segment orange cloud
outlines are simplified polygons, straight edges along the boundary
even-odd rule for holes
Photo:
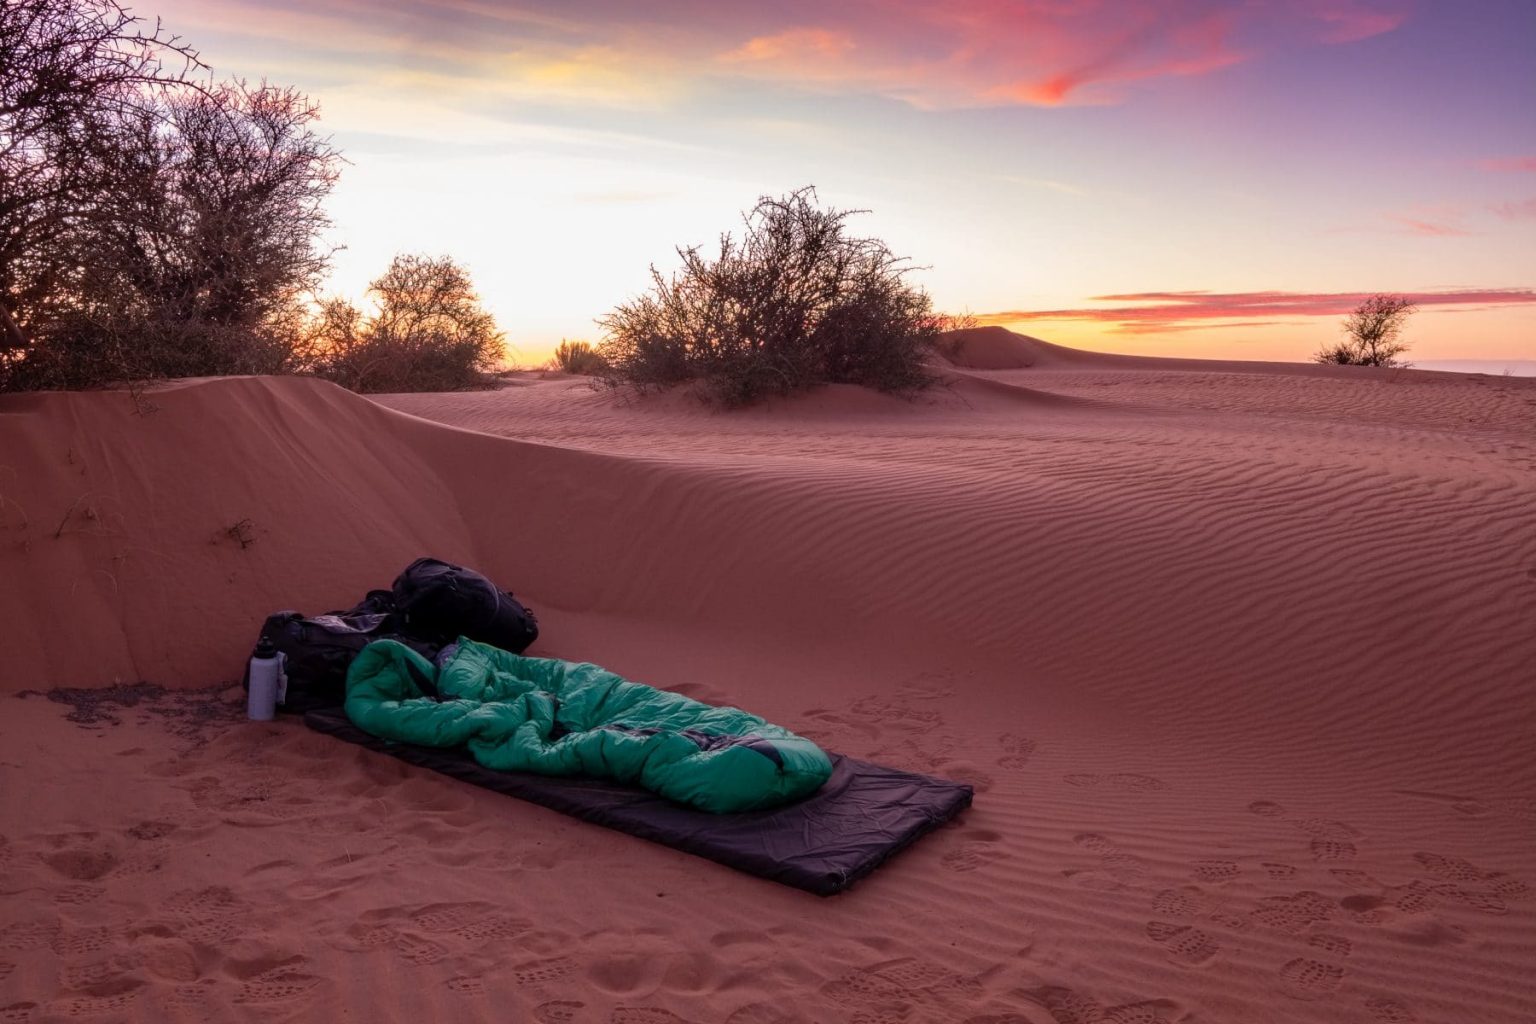
[[[1015,310],[976,314],[977,322],[987,326],[1033,321],[1090,321],[1112,324],[1115,333],[1155,333],[1211,327],[1250,327],[1282,323],[1286,318],[1336,316],[1348,313],[1372,292],[1322,293],[1272,291],[1221,293],[1188,291],[1117,294],[1092,297],[1093,302],[1132,303],[1119,306],[1045,310]],[[1536,305],[1536,288],[1466,289],[1445,291],[1400,293],[1421,307],[1486,307],[1514,305]],[[1236,323],[1201,323],[1216,320]]]
[[[771,35],[755,37],[737,49],[722,55],[722,61],[799,61],[809,59],[825,59],[838,57],[854,47],[854,42],[847,33],[818,28],[797,28]]]

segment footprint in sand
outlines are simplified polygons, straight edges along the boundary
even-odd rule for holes
[[[1384,1024],[1415,1024],[1421,1019],[1400,1001],[1386,997],[1373,997],[1365,1001],[1365,1007],[1375,1020]]]
[[[562,956],[557,957],[528,960],[513,966],[510,970],[510,974],[519,985],[526,986],[539,985],[558,980],[575,972],[579,966],[574,959]]]
[[[198,889],[180,890],[171,894],[162,905],[164,912],[174,919],[173,931],[180,937],[193,944],[220,947],[248,931],[250,927],[252,910],[250,906],[227,887],[212,886]]]
[[[952,675],[927,672],[916,674],[897,688],[897,695],[905,699],[922,700],[937,700],[954,696],[956,692]]]
[[[57,920],[48,921],[34,920],[33,921],[17,922],[0,928],[0,950],[6,951],[21,952],[50,946],[61,931],[61,926]]]
[[[106,893],[106,888],[87,884],[77,884],[54,890],[51,896],[52,901],[60,905],[77,906],[92,903],[103,897]]]
[[[1058,1024],[1169,1024],[1173,1021],[1185,1019],[1177,1003],[1164,999],[1145,1000],[1106,1007],[1090,997],[1064,986],[1043,986],[1022,993],[1029,999],[1046,1009]]]
[[[1196,880],[1208,883],[1223,883],[1236,879],[1239,874],[1238,863],[1228,860],[1205,860],[1196,862],[1193,866],[1193,875]]]
[[[1254,923],[1290,934],[1303,934],[1310,930],[1311,924],[1330,920],[1339,906],[1335,902],[1319,893],[1308,890],[1285,896],[1268,897],[1260,901],[1260,906],[1249,914],[1249,918]]]
[[[1160,890],[1154,897],[1152,904],[1153,912],[1159,915],[1177,918],[1192,918],[1206,915],[1212,908],[1212,903],[1203,891],[1194,886]]]
[[[1100,833],[1080,833],[1072,839],[1077,846],[1099,857],[1100,866],[1098,870],[1081,871],[1067,870],[1062,873],[1076,884],[1086,888],[1113,891],[1142,881],[1147,872],[1145,863],[1139,858],[1120,850],[1115,843]]]
[[[1442,881],[1455,882],[1482,883],[1497,896],[1512,899],[1522,899],[1530,894],[1529,886],[1517,879],[1502,872],[1484,871],[1462,858],[1423,852],[1414,853],[1415,860],[1433,877]]]
[[[1342,861],[1353,860],[1356,856],[1358,851],[1353,843],[1341,840],[1325,839],[1314,838],[1309,845],[1309,849],[1315,861]]]
[[[609,1017],[609,1024],[695,1024],[693,1022],[665,1009],[650,1007],[621,1007],[614,1008]]]
[[[474,902],[388,907],[364,912],[332,942],[345,952],[360,953],[389,950],[414,966],[432,966],[466,951],[450,945],[456,939],[476,948],[522,935],[532,928],[531,922],[502,913],[495,904]]]
[[[50,844],[55,846],[54,852],[39,854],[39,859],[60,876],[76,882],[94,882],[111,873],[118,863],[116,852],[96,842],[96,833],[76,833],[66,836],[48,837]]]
[[[49,1004],[49,1016],[92,1017],[125,1011],[133,1007],[146,987],[144,981],[128,977],[122,977],[90,987],[77,994],[70,994]]]
[[[822,994],[845,1006],[898,1014],[897,1019],[902,1019],[913,1001],[928,1000],[947,995],[971,996],[981,992],[975,979],[956,974],[937,965],[912,957],[906,957],[878,963],[846,973],[822,986]]]
[[[1136,793],[1161,792],[1169,788],[1167,783],[1153,776],[1137,773],[1113,773],[1109,774],[1087,773],[1072,773],[1061,776],[1064,782],[1079,788],[1095,788],[1113,792]]]
[[[556,1000],[539,1004],[533,1009],[534,1017],[538,1024],[571,1024],[575,1021],[579,1011],[585,1008],[585,1003],[579,1001],[561,1000]]]
[[[1508,910],[1507,904],[1502,897],[1495,892],[1484,890],[1468,890],[1450,883],[1428,883],[1415,879],[1407,885],[1388,888],[1384,894],[1384,901],[1401,911],[1411,914],[1426,913],[1446,903],[1462,905],[1485,914],[1504,915]]]
[[[1322,955],[1328,956],[1334,959],[1340,959],[1349,957],[1354,949],[1351,941],[1343,937],[1327,934],[1315,934],[1308,939],[1308,944]]]
[[[1344,841],[1359,838],[1362,834],[1350,825],[1335,820],[1312,817],[1311,818],[1289,819],[1289,824],[1299,831],[1319,839]]]
[[[309,972],[309,960],[301,954],[275,960],[265,959],[233,967],[229,972],[243,981],[234,999],[236,1004],[258,1006],[283,1003],[292,1003],[311,998],[325,979]]]
[[[197,957],[191,946],[184,942],[169,940],[147,945],[142,952],[144,969],[153,977],[168,982],[185,984],[197,981],[202,976]]]
[[[1160,918],[1170,918],[1187,920],[1202,919],[1227,930],[1237,932],[1246,931],[1250,926],[1248,918],[1224,909],[1224,901],[1219,897],[1213,896],[1196,886],[1191,885],[1177,888],[1170,888],[1159,891],[1152,900],[1152,911]]]
[[[409,933],[397,933],[394,939],[393,946],[395,950],[403,959],[417,966],[428,966],[442,962],[450,955],[449,950],[437,942]]]
[[[185,1016],[195,1020],[211,1020],[216,1018],[214,1006],[217,983],[213,978],[205,978],[193,983],[181,984],[158,993],[158,1002],[168,1012],[163,1016]]]
[[[789,1015],[777,1005],[767,1002],[759,1002],[740,1007],[725,1020],[724,1024],[800,1024],[800,1020]]]
[[[998,844],[1002,837],[999,833],[982,829],[971,829],[960,833],[959,844],[945,851],[940,860],[941,865],[948,870],[959,872],[968,872],[980,868],[1002,856],[1002,850]]]
[[[1310,837],[1308,848],[1315,862],[1335,862],[1353,860],[1359,853],[1353,840],[1361,838],[1361,833],[1351,825],[1335,820],[1316,817],[1287,818],[1283,807],[1276,802],[1260,800],[1249,804],[1248,810],[1257,816],[1282,820],[1298,831]]]
[[[1162,947],[1171,961],[1187,966],[1199,966],[1209,963],[1217,956],[1221,948],[1211,936],[1200,929],[1190,926],[1151,921],[1146,924],[1146,935]]]
[[[1296,958],[1283,965],[1278,973],[1286,993],[1294,998],[1312,1000],[1330,995],[1338,990],[1346,973],[1343,967],[1333,963],[1307,958]]]
[[[998,744],[1005,754],[996,761],[998,766],[1010,771],[1019,770],[1027,767],[1038,744],[1033,740],[1019,734],[1009,732],[1001,734],[998,738]]]
[[[118,940],[119,928],[110,925],[64,930],[59,931],[52,939],[49,944],[53,952],[60,957],[80,956],[99,952],[111,946]]]

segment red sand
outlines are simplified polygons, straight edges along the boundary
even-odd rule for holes
[[[842,897],[824,901],[309,735],[296,723],[211,722],[174,736],[148,704],[121,713],[122,725],[84,729],[42,698],[5,699],[0,864],[0,1020],[502,1020],[615,1024],[1292,1022],[1528,1022],[1535,1019],[1536,767],[1531,756],[1536,628],[1536,380],[1417,372],[1096,356],[985,328],[966,337],[947,386],[914,402],[839,388],[726,415],[668,396],[621,403],[570,378],[528,375],[501,392],[364,399],[314,381],[258,378],[193,382],[153,391],[143,415],[122,392],[0,398],[0,690],[145,681],[186,690],[236,678],[261,617],[283,606],[318,611],[351,602],[423,552],[485,568],[539,610],[546,634],[534,653],[597,661],[644,681],[752,709],[839,750],[976,783],[976,808]]]

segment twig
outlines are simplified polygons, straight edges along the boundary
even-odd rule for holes
[[[61,537],[63,529],[70,517],[83,500],[89,497],[90,492],[86,492],[79,495],[66,511],[57,528],[53,536],[56,540]]]

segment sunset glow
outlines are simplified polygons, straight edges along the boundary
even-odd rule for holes
[[[670,0],[639,5],[611,0],[409,0],[389,7],[364,0],[166,0],[138,9],[193,42],[216,72],[297,85],[322,106],[323,123],[350,161],[333,198],[336,292],[357,296],[397,251],[445,253],[464,261],[523,363],[541,360],[560,338],[595,338],[594,318],[645,287],[650,263],[669,269],[674,245],[710,242],[759,196],[814,183],[825,203],[872,210],[854,223],[912,257],[938,306],[1069,345],[1148,354],[1302,360],[1338,334],[1338,318],[1358,296],[1379,290],[1411,294],[1422,309],[1409,330],[1413,360],[1536,360],[1536,60],[1536,5],[1522,0],[1303,0],[1260,4],[1223,0],[957,0],[862,0],[834,5],[795,0],[769,5]]]

